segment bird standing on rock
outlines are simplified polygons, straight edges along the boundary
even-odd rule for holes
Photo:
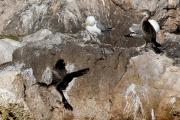
[[[147,47],[147,44],[150,43],[151,45],[151,46],[156,53],[160,53],[163,52],[160,47],[162,46],[156,41],[156,34],[160,29],[158,22],[152,19],[150,19],[151,15],[151,12],[148,10],[142,10],[141,13],[142,11],[144,16],[145,15],[140,24],[134,24],[128,29],[132,32],[129,34],[125,35],[125,37],[143,37],[145,41],[145,45],[142,47]]]
[[[101,24],[102,23],[97,22],[94,16],[89,16],[86,18],[85,25],[86,23],[86,27],[85,27],[87,31],[91,33],[92,34],[98,36],[96,35],[100,35],[105,32],[111,31],[113,29],[110,27],[108,28]]]
[[[156,40],[156,29],[158,29],[157,25],[154,29],[153,24],[152,26],[150,21],[149,23],[150,15],[151,15],[150,11],[146,10],[143,11],[143,15],[144,15],[146,16],[142,19],[141,23],[141,27],[143,35],[143,37],[145,40],[146,41],[145,46],[146,47],[149,42],[151,45],[151,46],[156,53],[160,53],[163,51],[159,48],[161,47],[161,43],[160,45]]]

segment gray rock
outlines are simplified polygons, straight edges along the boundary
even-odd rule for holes
[[[33,34],[26,36],[22,38],[22,44],[24,44],[24,45],[29,43],[42,40],[49,35],[53,33],[47,29],[43,29],[41,30],[40,30]]]
[[[0,39],[0,54],[1,52],[0,57],[0,64],[12,61],[12,57],[13,51],[19,47],[21,47],[21,43],[10,39]]]
[[[39,120],[50,120],[77,119],[114,120],[133,119],[137,120],[146,119],[166,119],[170,120],[179,118],[180,108],[179,79],[180,77],[179,56],[179,8],[178,3],[166,0],[159,1],[155,0],[153,1],[125,0],[121,1],[113,0],[100,0],[82,1],[66,0],[61,1],[55,0],[37,0],[30,0],[25,2],[21,1],[15,1],[13,6],[8,6],[0,8],[0,10],[5,9],[6,18],[1,21],[4,26],[1,36],[6,37],[11,36],[15,36],[18,40],[22,41],[23,46],[17,49],[13,53],[11,46],[18,46],[13,43],[8,43],[7,49],[2,46],[4,53],[10,50],[13,55],[13,62],[4,64],[0,66],[0,89],[1,95],[0,103],[7,103],[0,106],[0,112],[4,113],[8,113],[3,119],[12,119],[11,112],[18,119],[27,119],[24,116]],[[164,55],[157,55],[151,50],[140,53],[135,49],[144,43],[144,40],[127,38],[123,37],[128,31],[129,26],[133,23],[137,23],[142,19],[138,11],[143,8],[148,9],[152,11],[156,11],[153,18],[159,22],[162,30],[161,31],[160,40],[162,45],[166,47]],[[73,80],[69,85],[66,91],[63,91],[68,101],[74,108],[73,112],[65,110],[62,101],[62,97],[53,86],[48,88],[37,85],[36,82],[43,82],[49,84],[52,80],[52,74],[51,70],[59,59],[63,59],[66,64],[66,68],[69,73],[87,67],[91,69],[87,74]],[[84,21],[87,15],[94,15],[102,23],[114,27],[113,31],[103,36],[94,37],[82,30]],[[173,9],[169,10],[162,9],[167,6],[173,6]],[[7,5],[13,2],[7,1]],[[13,101],[13,107],[9,104]],[[8,12],[10,9],[14,10]],[[2,117],[0,114],[0,120]],[[7,20],[10,22],[5,22]]]

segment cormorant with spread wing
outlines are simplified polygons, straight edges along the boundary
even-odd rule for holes
[[[53,78],[51,83],[48,86],[46,83],[38,82],[35,84],[40,84],[38,85],[48,87],[53,85],[54,86],[55,86],[58,91],[61,95],[62,97],[62,101],[64,105],[65,108],[72,111],[73,109],[73,108],[69,103],[65,97],[63,91],[64,89],[65,91],[71,81],[73,80],[73,78],[79,77],[85,74],[89,71],[89,68],[82,69],[74,72],[68,73],[67,74],[67,69],[66,71],[64,60],[60,59],[59,59],[55,65],[52,71],[52,76],[53,74],[52,78]]]

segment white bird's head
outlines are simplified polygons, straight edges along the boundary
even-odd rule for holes
[[[97,22],[94,16],[88,16],[86,19],[86,23],[85,21],[86,26],[92,26],[96,24]]]

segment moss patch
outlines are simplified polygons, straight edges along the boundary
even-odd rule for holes
[[[15,103],[11,104],[13,103],[9,104],[6,106],[4,106],[0,105],[0,115],[2,119],[3,120],[36,120],[34,119],[33,118],[31,114],[30,116],[30,113],[26,110],[25,110],[23,105],[19,104],[13,104]]]
[[[0,35],[0,39],[8,38],[16,41],[19,41],[19,39],[21,36],[8,35]]]

